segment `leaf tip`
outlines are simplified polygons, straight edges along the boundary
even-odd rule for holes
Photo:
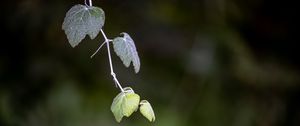
[[[140,71],[140,67],[138,66],[134,66],[134,69],[136,74]]]

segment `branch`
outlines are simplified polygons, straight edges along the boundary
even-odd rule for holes
[[[89,6],[92,6],[92,0],[89,0]]]
[[[92,6],[92,0],[89,0],[89,4],[87,4],[87,0],[83,1],[85,2],[85,5],[90,6]]]
[[[90,57],[91,58],[93,58],[99,51],[104,45],[105,43],[106,45],[106,41],[104,41],[98,48]],[[109,42],[113,41],[109,39]]]
[[[108,45],[107,46],[107,49],[109,61],[111,73],[111,75],[113,78],[113,79],[118,87],[119,87],[122,92],[124,92],[124,91],[116,76],[116,74],[114,72],[112,63],[110,47],[109,42],[113,40],[108,39],[103,30],[101,28],[101,32],[105,40],[104,44]],[[101,49],[101,46],[100,47]]]

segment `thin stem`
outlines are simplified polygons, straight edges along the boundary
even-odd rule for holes
[[[89,0],[89,4],[87,4],[87,0],[83,1],[85,2],[85,5],[90,6],[92,6],[92,0]]]
[[[91,58],[93,58],[103,46],[105,43],[106,45],[106,41],[104,41],[98,48],[90,57]]]
[[[100,30],[106,42],[107,39],[108,40],[109,40],[102,29]]]
[[[110,47],[109,42],[113,40],[108,39],[105,34],[103,30],[101,28],[101,32],[105,40],[106,46],[107,44],[107,49],[109,61],[111,73],[111,75],[113,78],[113,79],[122,92],[124,92],[124,91],[116,76],[116,74],[114,72],[112,62]]]
[[[92,6],[92,0],[89,0],[89,6]]]

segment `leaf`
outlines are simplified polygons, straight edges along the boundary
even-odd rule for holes
[[[124,32],[120,34],[124,36],[122,37],[117,37],[113,40],[113,44],[114,50],[118,56],[119,56],[123,63],[126,67],[129,67],[131,62],[132,62],[134,67],[135,73],[138,73],[140,68],[140,60],[137,52],[136,47],[133,40],[132,39],[127,33]]]
[[[137,110],[139,105],[140,97],[139,95],[134,93],[134,92],[131,87],[126,87],[125,89],[124,87],[124,92],[119,93],[114,99],[112,104],[111,106],[111,110],[113,113],[117,122],[121,122],[123,116],[129,117],[133,112]]]
[[[124,100],[122,105],[123,113],[124,116],[128,117],[134,112],[138,109],[139,104],[140,100],[140,96],[138,94],[132,93],[126,93]]]
[[[147,118],[150,122],[154,122],[155,120],[155,115],[150,103],[146,100],[142,100],[140,103],[141,107],[140,105],[140,111],[143,116]]]
[[[100,8],[92,6],[87,6],[78,4],[78,5],[73,6],[67,13],[64,19],[63,26],[62,24],[62,29],[64,30],[71,45],[73,47],[77,46],[85,37],[87,34],[92,40],[96,37],[103,26],[105,21],[105,16],[104,11]]]
[[[122,119],[124,115],[123,116],[122,105],[125,95],[126,94],[122,92],[120,93],[115,97],[111,106],[111,110],[114,115],[117,122],[121,122]]]

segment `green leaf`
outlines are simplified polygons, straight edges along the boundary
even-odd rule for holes
[[[155,115],[150,103],[146,100],[142,100],[140,104],[141,106],[140,107],[140,111],[143,116],[147,118],[150,122],[154,122],[155,120]]]
[[[71,45],[73,47],[77,46],[85,37],[87,34],[92,40],[96,37],[103,26],[105,21],[105,16],[104,11],[100,8],[92,6],[87,6],[78,4],[78,5],[73,6],[67,13],[64,19],[63,26],[62,24],[62,29],[64,30]]]
[[[140,97],[139,95],[134,93],[134,92],[130,87],[126,87],[125,89],[124,87],[124,92],[119,93],[114,99],[112,104],[111,106],[111,110],[114,115],[117,122],[121,122],[123,116],[129,117],[133,112],[137,110],[139,105]]]
[[[137,52],[136,47],[133,40],[132,39],[127,33],[124,32],[120,34],[124,36],[122,37],[117,37],[113,40],[113,44],[114,50],[118,56],[119,56],[123,63],[126,67],[129,67],[131,62],[132,62],[134,67],[135,73],[138,73],[140,68],[140,60]]]
[[[122,106],[123,108],[122,107],[123,111],[123,115],[127,117],[128,117],[134,112],[138,109],[139,104],[140,100],[140,96],[138,94],[132,93],[126,93]]]
[[[123,116],[122,105],[125,95],[126,94],[122,92],[120,93],[115,97],[111,106],[111,110],[114,115],[117,122],[121,122],[122,119],[124,115]]]

